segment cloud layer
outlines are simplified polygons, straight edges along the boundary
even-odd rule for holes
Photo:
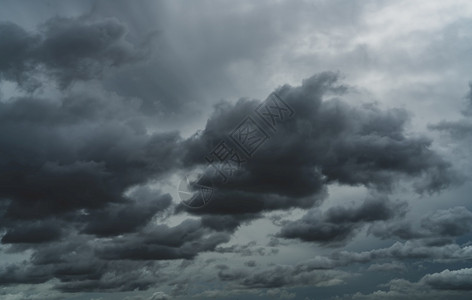
[[[276,4],[240,2],[227,7],[221,4],[189,4],[194,10],[183,9],[180,3],[143,1],[142,5],[106,1],[73,5],[68,1],[62,13],[47,14],[34,26],[21,18],[13,23],[0,11],[0,296],[9,299],[33,299],[94,298],[98,292],[105,299],[151,300],[177,298],[242,297],[311,299],[313,295],[329,299],[468,299],[472,290],[470,276],[472,209],[466,200],[470,194],[468,160],[454,153],[468,156],[471,140],[472,85],[466,93],[431,85],[442,81],[431,71],[440,68],[431,62],[454,67],[432,53],[421,54],[434,30],[442,30],[439,40],[457,42],[457,49],[467,49],[460,38],[465,21],[435,20],[437,8],[425,4],[422,10],[433,13],[427,28],[417,23],[413,33],[395,15],[406,3],[388,6],[369,0],[367,4],[283,2]],[[212,192],[209,203],[197,209],[179,201],[179,179],[190,174],[203,175]],[[458,119],[430,117],[414,107],[420,104],[437,112],[447,111],[437,98],[462,94],[462,107],[455,106]],[[449,53],[443,42],[433,40],[432,44]],[[340,19],[330,19],[328,11],[339,11]],[[397,40],[396,46],[386,47],[387,39]],[[415,10],[403,9],[409,19]],[[456,16],[464,15],[444,4]],[[31,9],[43,7],[30,2]],[[6,0],[5,7],[16,7]]]

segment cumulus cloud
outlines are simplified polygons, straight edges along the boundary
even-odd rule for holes
[[[269,132],[268,137],[255,152],[248,157],[240,153],[244,160],[230,178],[221,182],[221,172],[212,172],[208,177],[213,178],[214,191],[213,200],[204,209],[187,211],[193,214],[204,216],[208,221],[219,216],[229,216],[243,221],[259,216],[262,212],[292,208],[309,208],[320,203],[326,196],[326,185],[334,183],[355,186],[361,185],[373,190],[385,192],[390,191],[401,178],[414,178],[414,187],[418,193],[439,191],[456,182],[457,178],[448,163],[430,148],[431,141],[425,137],[407,135],[404,129],[409,118],[407,111],[400,109],[381,110],[376,104],[352,104],[338,97],[344,95],[347,99],[349,88],[339,82],[338,73],[325,72],[304,80],[301,86],[295,87],[285,85],[274,91],[278,96],[271,96],[264,102],[241,98],[236,104],[222,103],[217,105],[205,128],[184,142],[187,153],[183,161],[184,166],[190,168],[209,164],[206,159],[221,142],[226,142],[237,152],[237,141],[231,144],[231,138],[240,123],[248,117],[257,120],[256,109],[278,97],[289,106],[283,113],[292,110],[296,115],[292,118],[282,115],[277,116],[276,129],[263,125],[257,130]],[[332,235],[349,235],[350,229],[343,230],[334,225]],[[363,215],[351,223],[359,223],[363,218],[367,220],[369,216]],[[238,222],[229,222],[229,226],[237,226]]]
[[[156,266],[152,260],[191,259],[201,252],[214,250],[217,245],[229,240],[228,234],[215,232],[205,227],[198,221],[185,221],[173,227],[153,222],[159,214],[172,211],[172,199],[170,195],[149,187],[148,183],[164,177],[179,168],[182,139],[178,132],[163,131],[159,133],[148,132],[138,99],[123,97],[87,80],[97,78],[110,69],[143,60],[145,48],[131,44],[125,39],[126,27],[115,19],[92,20],[87,17],[75,18],[56,17],[43,24],[36,33],[31,33],[12,23],[0,23],[0,30],[5,37],[0,44],[0,80],[15,82],[30,94],[0,100],[0,204],[2,243],[10,253],[22,254],[26,250],[31,251],[31,258],[21,263],[12,263],[1,268],[0,275],[2,284],[38,284],[53,281],[53,288],[63,292],[98,291],[127,291],[147,289],[156,283]],[[36,88],[45,75],[48,80],[48,88],[54,89],[53,82],[57,82],[59,89],[51,93],[38,92]]]
[[[2,151],[7,154],[1,161],[3,188],[0,195],[7,200],[2,205],[2,224],[6,231],[1,242],[12,245],[11,251],[34,250],[31,264],[2,272],[7,277],[30,281],[29,276],[22,276],[29,268],[43,275],[32,277],[43,282],[59,277],[61,282],[56,288],[67,293],[85,290],[122,290],[145,289],[151,286],[155,277],[136,269],[135,280],[129,281],[121,261],[140,261],[192,259],[204,252],[213,252],[267,255],[265,248],[217,247],[230,240],[231,234],[242,223],[262,216],[267,211],[295,208],[311,208],[325,198],[327,184],[363,185],[379,192],[389,191],[400,177],[416,178],[418,191],[436,191],[447,187],[454,179],[448,163],[427,147],[430,142],[424,138],[407,137],[404,132],[407,112],[395,109],[383,111],[374,105],[355,106],[336,98],[346,92],[346,87],[338,83],[338,74],[327,72],[310,77],[299,87],[283,86],[275,92],[296,112],[296,117],[281,122],[268,140],[253,157],[246,157],[247,161],[228,182],[215,181],[215,199],[201,210],[187,210],[182,205],[176,209],[178,213],[186,212],[198,216],[200,220],[186,220],[175,226],[151,223],[155,215],[171,207],[171,196],[142,187],[151,180],[161,178],[174,170],[191,168],[205,164],[204,156],[232,130],[234,125],[260,105],[261,101],[242,99],[235,104],[222,104],[217,107],[203,131],[184,141],[176,132],[149,133],[141,126],[136,126],[141,120],[133,102],[115,95],[113,106],[106,105],[101,95],[69,95],[56,100],[23,97],[0,105],[3,125],[0,130]],[[323,214],[313,208],[301,220],[286,224],[279,236],[319,242],[328,245],[345,243],[363,224],[392,219],[404,213],[405,205],[381,197],[367,200],[359,207],[333,207]],[[99,269],[76,264],[66,252],[78,245],[67,240],[79,237],[83,244],[79,258],[93,261]],[[274,277],[262,274],[258,277],[247,277],[241,284],[245,286],[277,286],[272,282],[258,284],[259,278]],[[294,285],[289,275],[280,284]],[[35,143],[37,147],[25,147],[24,141]],[[329,285],[333,278],[319,280]],[[67,266],[73,274],[62,271]],[[42,114],[31,114],[33,108]],[[272,249],[269,254],[276,254],[278,249]],[[124,195],[131,187],[135,191]],[[300,281],[306,281],[306,275],[300,277]],[[270,132],[271,128],[265,125],[264,130]]]

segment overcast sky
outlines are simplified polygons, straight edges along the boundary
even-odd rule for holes
[[[472,160],[472,1],[305,0],[215,1],[118,1],[0,0],[0,298],[8,300],[71,299],[81,300],[258,299],[472,299]]]

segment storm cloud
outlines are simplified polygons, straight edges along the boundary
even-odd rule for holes
[[[62,1],[21,3],[0,0],[0,297],[7,299],[198,299],[213,298],[362,299],[435,299],[467,299],[471,292],[470,271],[472,214],[470,204],[470,145],[472,98],[467,52],[470,46],[470,5],[458,0],[453,3],[379,2],[348,3],[344,1],[249,1],[216,3],[168,1]],[[192,207],[181,196],[196,190],[181,190],[189,175],[202,175],[211,196],[201,207]]]
[[[317,242],[328,245],[337,245],[342,244],[352,236],[356,230],[362,227],[362,225],[372,223],[378,221],[385,221],[404,214],[406,210],[405,203],[393,203],[388,200],[380,198],[375,199],[366,199],[359,207],[347,208],[343,206],[339,207],[333,207],[324,213],[317,209],[311,210],[299,220],[287,223],[283,226],[279,236],[284,238],[293,239],[297,238],[306,241]]]
[[[349,97],[349,88],[338,81],[338,73],[325,72],[306,79],[300,87],[285,85],[274,91],[297,114],[293,119],[282,118],[276,129],[251,158],[242,156],[245,160],[226,182],[222,182],[220,172],[211,172],[215,189],[213,200],[204,209],[188,211],[194,214],[208,216],[231,215],[230,219],[240,215],[242,221],[252,214],[255,218],[260,213],[279,209],[308,208],[321,203],[325,197],[327,185],[335,183],[353,186],[364,186],[374,191],[388,192],[402,179],[414,178],[412,187],[419,193],[430,193],[442,190],[459,180],[449,163],[430,149],[431,140],[420,136],[414,137],[406,136],[405,127],[409,117],[407,111],[400,109],[381,110],[376,104],[353,105],[338,97]],[[228,141],[240,121],[252,116],[257,107],[271,100],[272,95],[264,102],[255,100],[241,99],[236,104],[222,103],[217,105],[205,128],[184,142],[187,153],[183,164],[189,168],[208,164],[204,157],[209,157],[220,142]],[[344,230],[337,226],[328,230],[327,235],[342,239],[351,232],[350,225],[346,224]],[[371,214],[376,208],[372,210],[351,223],[359,223],[362,218],[369,219]]]
[[[124,36],[126,32],[126,27],[115,19],[91,22],[82,18],[76,19],[56,17],[47,21],[38,33],[30,33],[16,24],[1,22],[0,27],[0,33],[2,37],[0,44],[0,73],[4,79],[16,82],[24,89],[31,91],[42,85],[37,76],[46,74],[56,80],[61,88],[65,88],[76,80],[86,80],[98,77],[106,67],[120,66],[143,58],[143,52],[124,40]]]

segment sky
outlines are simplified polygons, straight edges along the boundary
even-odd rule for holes
[[[69,299],[80,300],[253,299],[472,299],[472,163],[469,159],[472,147],[472,5],[471,1],[305,0],[138,1],[0,0],[0,299],[9,300]]]

